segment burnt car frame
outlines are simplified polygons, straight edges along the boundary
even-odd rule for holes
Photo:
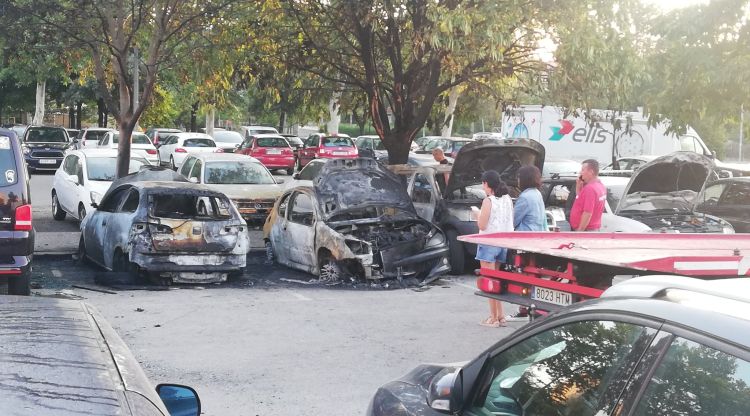
[[[734,178],[722,179],[706,184],[704,188],[696,199],[695,212],[713,215],[721,218],[731,223],[737,233],[750,233],[750,177],[738,177]]]
[[[441,230],[426,220],[419,218],[403,186],[399,177],[370,158],[328,160],[311,186],[299,186],[285,192],[276,203],[264,227],[264,237],[270,245],[274,256],[279,263],[311,273],[326,281],[338,280],[345,277],[372,279],[394,278],[398,279],[415,278],[425,283],[434,280],[448,271],[448,249],[445,237]]]
[[[240,273],[246,265],[246,256],[249,246],[249,238],[246,224],[235,207],[225,195],[202,185],[182,182],[137,181],[125,182],[114,183],[98,205],[92,204],[97,210],[86,216],[81,225],[81,237],[79,245],[79,256],[92,261],[109,270],[127,272],[137,275],[143,274],[161,283],[212,283],[225,281],[230,273]]]
[[[734,229],[730,223],[718,217],[693,211],[694,205],[698,194],[706,183],[719,179],[714,161],[710,158],[693,152],[681,151],[659,157],[644,165],[634,173],[625,189],[614,214],[637,220],[649,226],[655,231],[690,233],[734,233]]]

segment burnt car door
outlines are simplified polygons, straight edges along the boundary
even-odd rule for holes
[[[409,189],[409,194],[418,215],[422,218],[428,221],[433,221],[439,191],[436,183],[435,176],[422,172],[417,172],[410,178]],[[442,173],[436,173],[436,175],[442,175]]]
[[[111,215],[107,222],[104,232],[104,242],[107,246],[104,250],[103,256],[105,266],[112,267],[114,252],[118,248],[124,253],[129,253],[128,243],[130,232],[136,212],[139,206],[140,198],[140,194],[137,189],[131,188],[129,192],[124,197],[124,201]]]
[[[289,261],[301,266],[305,269],[309,269],[314,268],[316,260],[315,249],[315,222],[316,222],[313,197],[309,194],[301,191],[297,191],[292,195],[287,210],[287,220],[282,229],[282,236],[288,249]]]
[[[101,201],[96,210],[87,218],[83,231],[87,256],[94,262],[104,265],[104,253],[110,250],[107,254],[111,257],[112,253],[110,249],[113,247],[106,238],[106,229],[112,220],[115,213],[123,200],[128,194],[131,188],[129,185],[116,190]]]
[[[271,214],[275,219],[269,232],[269,236],[276,259],[280,264],[290,265],[289,256],[289,246],[286,233],[288,227],[287,210],[289,201],[291,197],[292,193],[288,193],[282,196],[277,206],[275,215]]]

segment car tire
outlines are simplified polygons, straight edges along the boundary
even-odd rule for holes
[[[449,248],[450,265],[451,267],[450,274],[455,275],[461,274],[465,269],[465,252],[463,243],[457,240],[458,235],[456,231],[451,229],[446,232]]]
[[[30,279],[31,273],[30,269],[24,272],[20,275],[8,279],[8,294],[13,295],[30,296]]]
[[[86,251],[85,244],[83,236],[82,235],[79,239],[79,241],[78,248],[76,253],[78,258],[77,260],[79,264],[87,264],[89,263],[88,258],[86,255]]]
[[[140,271],[138,266],[130,261],[127,255],[122,250],[118,249],[114,253],[112,270],[115,272],[122,273],[125,278],[123,283],[135,284],[139,282],[140,278]]]
[[[78,208],[78,216],[79,222],[83,221],[87,214],[84,205],[81,203]]]
[[[176,167],[173,156],[170,156],[170,169],[176,171]]]
[[[55,191],[52,191],[52,208],[53,218],[58,221],[63,221],[66,217],[66,213],[61,207]]]

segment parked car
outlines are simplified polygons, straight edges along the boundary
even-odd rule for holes
[[[234,153],[244,140],[243,136],[239,133],[234,131],[224,130],[219,131],[214,131],[214,135],[212,136],[218,147],[217,152],[230,153]]]
[[[201,133],[175,133],[163,139],[157,148],[160,164],[168,166],[174,170],[180,167],[188,153],[203,153],[214,152],[218,149],[215,141],[208,135]]]
[[[247,126],[240,126],[240,132],[245,140],[246,139],[251,136],[259,134],[279,134],[278,130],[274,127],[254,125],[249,125]]]
[[[33,172],[37,170],[56,170],[60,165],[64,156],[64,152],[68,149],[71,144],[66,130],[61,127],[31,126],[26,129],[23,141],[23,153],[29,172]]]
[[[400,178],[372,159],[352,159],[328,160],[312,187],[299,187],[288,190],[279,198],[264,226],[264,239],[268,242],[277,261],[287,266],[305,271],[327,281],[353,277],[369,279],[394,278],[414,278],[424,281],[431,281],[448,271],[446,236],[436,226],[418,217]]]
[[[78,149],[97,147],[103,137],[108,133],[115,133],[116,130],[108,128],[88,128],[81,131],[78,136],[71,136],[73,139],[73,148]]]
[[[246,138],[235,153],[254,157],[270,170],[281,169],[285,170],[289,175],[293,174],[295,166],[295,159],[293,150],[285,138],[277,134],[256,134]]]
[[[307,163],[314,159],[321,158],[344,158],[353,159],[358,157],[358,151],[355,145],[349,136],[344,134],[332,134],[319,133],[309,136],[305,142],[305,146],[299,151],[297,161],[297,171],[301,170]]]
[[[442,139],[445,137],[439,136],[423,136],[421,137],[413,139],[413,143],[417,145],[415,150],[414,148],[410,149],[413,151],[420,151],[425,144],[434,139]]]
[[[163,416],[167,415],[198,416],[201,412],[200,400],[194,388],[173,384],[160,384],[156,386],[149,381],[139,363],[112,327],[95,308],[81,301],[34,297],[2,296],[0,300],[0,313],[9,319],[0,319],[0,332],[3,338],[3,364],[0,370],[0,378],[7,380],[0,385],[0,411],[6,415],[102,415]]]
[[[138,156],[148,160],[149,164],[155,165],[159,165],[160,161],[156,147],[152,143],[150,139],[143,133],[133,132],[131,135],[131,156]],[[103,149],[118,149],[120,133],[115,131],[110,131],[105,134],[97,144],[96,148]]]
[[[81,132],[82,131],[77,129],[71,128],[67,128],[65,129],[68,134],[68,136],[71,140],[75,140]]]
[[[116,164],[118,153],[116,149],[104,149],[88,148],[81,150],[74,150],[67,153],[64,161],[56,172],[53,179],[51,195],[53,219],[60,221],[64,220],[68,214],[81,221],[90,209],[91,203],[98,203],[116,177]],[[148,161],[142,157],[135,156],[130,158],[130,173],[137,172],[143,165],[149,165]]]
[[[719,217],[731,223],[735,231],[741,233],[750,233],[750,177],[736,177],[738,178],[722,179],[707,184],[697,197],[696,200],[695,212]]]
[[[439,138],[431,140],[424,144],[419,152],[430,153],[437,148],[441,148],[444,152],[445,156],[455,158],[461,148],[467,144],[472,142],[473,140],[467,138],[455,137],[449,138]]]
[[[623,193],[615,212],[615,214],[633,219],[647,225],[656,231],[666,231],[686,233],[733,233],[734,229],[730,223],[716,216],[694,212],[696,197],[707,182],[718,179],[712,159],[694,152],[682,151],[656,158],[635,171]]]
[[[135,279],[144,275],[155,281],[167,284],[172,282],[191,283],[210,283],[226,281],[230,273],[240,273],[246,265],[246,256],[249,246],[249,238],[246,224],[235,207],[225,195],[203,185],[181,182],[137,181],[138,174],[123,177],[113,183],[99,204],[91,204],[97,209],[85,217],[81,224],[81,238],[79,244],[79,256],[110,270],[131,273]]]
[[[22,155],[21,146],[12,130],[0,129],[0,276],[4,276],[0,282],[8,281],[8,294],[25,295],[30,294],[30,279],[34,246],[35,232],[32,221],[32,209],[29,178]]]
[[[657,158],[657,156],[651,155],[641,155],[637,156],[633,156],[623,157],[617,159],[617,165],[611,164],[602,169],[604,171],[628,171],[632,172],[638,169],[644,165],[648,163]]]
[[[356,138],[355,143],[360,157],[367,157],[372,158],[382,163],[387,164],[388,162],[388,153],[379,136],[375,135],[366,135],[364,136],[360,136]]]
[[[366,413],[370,416],[505,415],[744,415],[750,411],[750,324],[746,312],[750,304],[750,281],[743,279],[704,281],[677,276],[636,277],[606,290],[600,299],[575,304],[554,315],[526,325],[466,362],[455,364],[424,364],[377,390]]]
[[[147,135],[154,145],[159,145],[161,140],[166,137],[173,134],[183,132],[179,129],[169,128],[161,128],[153,127],[148,129],[145,133]]]
[[[271,210],[276,200],[281,195],[283,180],[274,178],[267,168],[257,159],[243,155],[215,153],[202,153],[188,156],[179,171],[192,182],[203,184],[228,196],[248,224],[262,224]]]
[[[285,183],[284,190],[286,190],[300,186],[306,186],[311,187],[313,186],[313,182],[319,175],[324,165],[329,161],[334,159],[315,159],[311,161],[301,170],[293,175],[293,179],[290,181]]]
[[[302,148],[304,146],[304,142],[302,139],[295,135],[283,134],[281,134],[288,142],[291,147],[293,148],[295,156],[297,155],[298,150]]]
[[[542,173],[542,178],[555,178],[571,176],[578,177],[582,163],[573,160],[556,158],[552,157],[546,157],[544,164],[544,170]]]

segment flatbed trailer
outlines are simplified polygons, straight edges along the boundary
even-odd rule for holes
[[[615,278],[648,275],[676,275],[707,279],[750,277],[750,235],[734,234],[617,233],[565,232],[508,232],[504,233],[465,235],[458,238],[462,241],[510,249],[509,262],[500,270],[480,269],[477,283],[478,295],[524,306],[536,311],[551,312],[576,302],[599,297]]]

